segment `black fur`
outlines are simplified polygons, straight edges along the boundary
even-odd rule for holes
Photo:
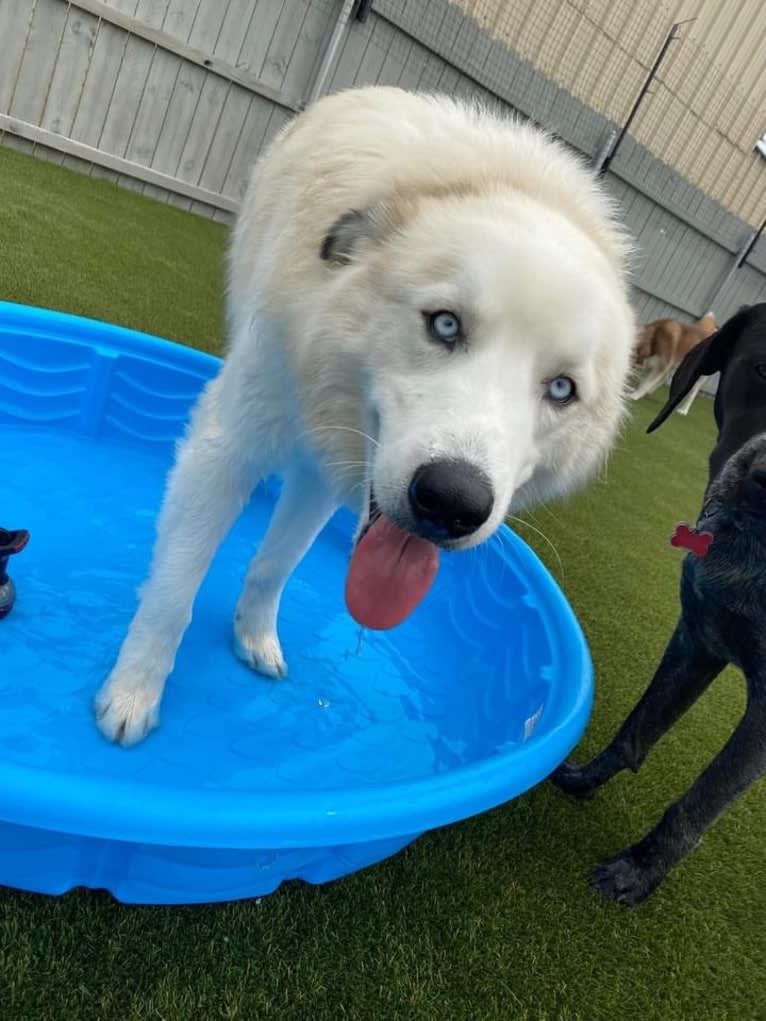
[[[719,437],[709,459],[709,477],[697,528],[714,533],[714,541],[704,559],[689,553],[682,566],[680,618],[651,683],[610,744],[585,767],[566,762],[553,776],[554,783],[569,794],[587,797],[622,769],[637,771],[653,746],[709,686],[728,663],[740,668],[747,682],[747,709],[728,742],[692,786],[641,840],[595,870],[591,883],[606,896],[622,905],[633,906],[651,894],[668,872],[698,844],[706,831],[737,797],[766,772],[766,302],[739,311],[721,329],[689,353],[674,375],[667,403],[649,427],[650,432],[666,420],[701,375],[721,372],[714,408]]]

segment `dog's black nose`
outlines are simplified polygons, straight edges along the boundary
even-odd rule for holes
[[[423,465],[415,472],[409,488],[409,499],[412,511],[423,534],[437,538],[457,539],[472,534],[484,524],[492,512],[494,496],[490,481],[480,469],[464,460],[438,461]]]
[[[741,494],[747,509],[760,515],[766,513],[766,457],[761,453],[754,458],[750,465],[742,485]]]

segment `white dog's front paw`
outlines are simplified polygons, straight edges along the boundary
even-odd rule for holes
[[[94,710],[98,727],[106,738],[127,747],[141,741],[158,725],[161,694],[155,685],[144,683],[134,677],[130,680],[109,679],[97,694],[94,703]]]
[[[284,658],[279,640],[275,632],[258,635],[250,634],[236,623],[235,628],[235,648],[238,657],[249,666],[262,675],[273,678],[283,678],[287,676],[287,665]]]

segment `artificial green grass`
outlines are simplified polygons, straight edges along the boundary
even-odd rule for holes
[[[420,1019],[427,1021],[752,1021],[766,1017],[766,887],[762,880],[766,817],[763,788],[747,793],[647,903],[631,912],[603,901],[586,883],[589,868],[642,834],[724,743],[743,707],[743,684],[730,670],[662,742],[638,776],[620,776],[588,804],[568,800],[546,783],[505,807],[423,837],[392,860],[326,887],[290,884],[262,902],[191,908],[137,908],[118,905],[106,894],[78,891],[58,899],[0,892],[0,1017],[9,1021],[212,1021],[218,1019],[313,1021]],[[602,481],[565,506],[535,512],[533,522],[556,546],[562,565],[535,532],[519,528],[554,570],[587,631],[598,676],[594,716],[577,757],[584,760],[609,738],[646,684],[676,620],[680,553],[667,544],[674,523],[695,518],[714,432],[709,400],[699,398],[687,419],[677,415],[650,438],[642,430],[660,403],[652,397],[639,405]],[[0,297],[102,317],[214,350],[220,341],[223,228],[100,182],[0,148]]]
[[[220,350],[223,321],[221,303],[226,228],[171,206],[162,206],[112,184],[59,168],[7,148],[0,150],[0,296],[5,300],[39,305],[116,322],[211,351]]]

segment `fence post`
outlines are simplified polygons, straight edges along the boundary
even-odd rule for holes
[[[613,150],[614,143],[618,133],[616,129],[612,129],[608,134],[606,140],[600,149],[594,160],[594,170],[600,175],[605,162]]]
[[[357,0],[343,0],[327,47],[324,54],[318,71],[302,106],[309,105],[317,100],[324,92],[330,75],[336,60],[339,48],[357,4]]]
[[[601,160],[598,170],[599,175],[603,176],[607,171],[640,107],[657,72],[663,61],[672,42],[680,37],[675,33],[681,25],[696,20],[696,18],[673,23],[653,64],[643,83],[638,95],[613,145],[607,149],[606,155]]]
[[[745,263],[766,228],[766,219],[764,219],[756,231],[751,232],[736,255],[732,264],[723,279],[709,299],[707,305],[708,309],[712,311],[716,303],[738,271]]]

